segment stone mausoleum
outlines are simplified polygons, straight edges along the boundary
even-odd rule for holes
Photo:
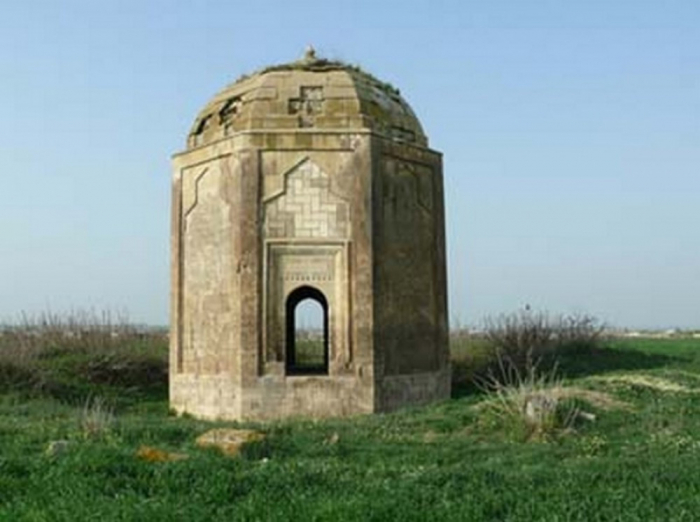
[[[200,111],[189,134],[186,149],[173,157],[170,401],[175,411],[209,419],[270,419],[293,416],[325,417],[387,411],[447,398],[450,392],[442,163],[440,154],[430,149],[421,125],[397,89],[354,66],[318,58],[310,49],[302,60],[268,68],[242,78],[221,91]],[[304,363],[296,339],[299,304],[310,299],[321,309],[320,356]]]

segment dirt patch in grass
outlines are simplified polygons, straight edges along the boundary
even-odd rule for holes
[[[610,375],[591,377],[590,380],[615,384],[623,384],[648,388],[667,393],[699,393],[700,389],[692,388],[682,385],[669,379],[643,374],[626,374],[622,375]]]
[[[572,386],[563,386],[559,385],[543,390],[539,390],[528,392],[532,395],[540,395],[545,394],[546,396],[559,401],[572,400],[579,400],[589,404],[591,406],[605,411],[618,410],[631,410],[633,406],[629,403],[616,398],[609,393]],[[486,406],[489,399],[474,404],[473,408],[477,410]]]
[[[577,387],[557,387],[551,391],[558,399],[577,399],[585,402],[596,408],[606,411],[617,410],[631,410],[633,406],[629,403],[621,400],[614,397],[609,393]]]

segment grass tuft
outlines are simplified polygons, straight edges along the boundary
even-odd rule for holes
[[[78,420],[80,432],[83,438],[90,440],[99,440],[107,438],[112,432],[115,422],[114,408],[102,397],[97,396],[93,397],[89,397],[85,402],[80,412]]]
[[[478,384],[486,394],[486,398],[477,406],[490,417],[489,423],[504,430],[507,437],[522,440],[547,440],[571,431],[581,412],[573,396],[564,392],[565,388],[554,367],[549,371],[541,371],[536,363],[530,363],[522,370],[510,360],[500,355],[498,361],[499,374],[491,373],[480,379]]]

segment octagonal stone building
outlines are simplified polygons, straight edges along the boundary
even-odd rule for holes
[[[386,411],[446,398],[450,394],[442,168],[441,155],[428,148],[428,141],[416,116],[396,89],[351,65],[317,58],[311,49],[301,61],[270,67],[240,79],[217,94],[197,116],[184,150],[173,157],[171,281],[170,402],[175,411],[209,419],[271,419],[292,416],[326,417]],[[322,309],[321,355],[310,363],[302,361],[295,343],[299,304],[307,299]]]

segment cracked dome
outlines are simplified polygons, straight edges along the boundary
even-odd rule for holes
[[[209,144],[236,133],[255,130],[264,132],[322,129],[327,132],[336,129],[346,133],[348,129],[367,130],[391,139],[427,147],[427,139],[415,114],[396,88],[379,80],[355,66],[319,58],[309,49],[303,59],[286,64],[268,67],[248,76],[244,76],[215,95],[198,115],[189,134],[187,145],[189,149]]]

